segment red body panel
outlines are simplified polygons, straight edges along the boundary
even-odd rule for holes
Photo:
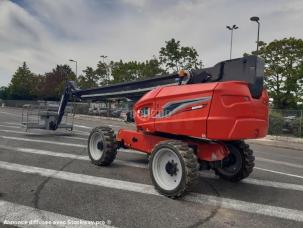
[[[201,99],[201,101],[194,102],[194,104],[184,104],[181,108],[171,115],[164,117],[155,118],[155,131],[168,133],[178,135],[183,135],[195,137],[206,137],[207,119],[209,111],[211,99],[215,87],[217,83],[211,83],[207,84],[197,84],[182,86],[177,86],[165,87],[157,94],[156,99],[156,108],[160,111],[158,112],[163,112],[163,107],[167,104],[174,102],[187,101],[197,99]],[[199,108],[192,110],[191,107],[201,107]]]
[[[265,89],[260,99],[252,99],[247,83],[236,81],[229,81],[227,82],[198,84],[194,84],[178,86],[169,86],[155,89],[144,96],[137,102],[134,108],[135,116],[135,121],[138,129],[147,132],[153,133],[157,132],[216,140],[233,140],[259,138],[266,136],[268,127],[268,96]]]
[[[149,134],[144,134],[143,132],[139,131],[135,131],[123,129],[120,129],[117,135],[117,141],[122,142],[124,147],[134,149],[143,152],[147,153],[151,153],[155,145],[161,141],[165,140],[165,138]]]
[[[160,142],[165,140],[169,140],[169,138],[162,137],[150,134],[147,134],[141,131],[134,131],[122,129],[117,133],[117,141],[121,142],[125,147],[133,149],[144,152],[148,154],[152,153],[153,148]],[[199,160],[208,161],[217,161],[221,160],[226,157],[229,153],[228,149],[223,145],[225,144],[217,143],[213,142],[205,143],[194,142],[189,140],[187,141],[190,146],[194,146],[196,149],[196,153]]]
[[[251,97],[249,89],[246,83],[242,82],[221,82],[215,89],[209,115],[207,123],[207,138],[214,140],[230,140],[249,139],[265,137],[268,129],[268,97],[267,93],[264,89],[262,95],[258,100]]]

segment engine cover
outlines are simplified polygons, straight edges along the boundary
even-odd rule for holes
[[[137,129],[145,132],[152,133],[158,132],[191,137],[221,140],[233,140],[264,137],[267,133],[268,125],[268,96],[265,89],[259,99],[252,98],[247,82],[229,81],[227,82],[219,82],[192,84],[173,86],[160,87],[153,90],[144,95],[134,106],[134,115]]]

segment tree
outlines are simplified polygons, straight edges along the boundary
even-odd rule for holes
[[[96,72],[97,77],[98,75],[98,80],[100,85],[106,85],[110,84],[111,78],[111,70],[109,65],[103,61],[99,61],[97,65]]]
[[[111,71],[113,79],[111,82],[112,83],[119,83],[123,82],[132,81],[140,78],[140,75],[138,69],[138,64],[136,61],[132,61],[124,63],[121,59],[120,61],[116,62],[111,61],[110,64]]]
[[[303,58],[303,40],[291,37],[289,38],[285,38],[281,40],[275,40],[268,44],[261,42],[259,43],[260,49],[258,55],[264,59],[265,63],[265,84],[268,89],[270,97],[273,98],[273,102],[274,108],[282,109],[291,108],[297,108],[298,102],[302,102],[302,84],[300,85],[302,82],[303,74],[299,72],[302,70]],[[253,54],[257,54],[256,52],[252,52]]]
[[[45,73],[45,75],[42,79],[38,79],[40,80],[40,84],[39,86],[40,90],[41,98],[54,100],[58,100],[60,97],[64,89],[65,82],[71,80],[75,81],[76,79],[76,75],[68,65],[57,65],[56,68],[51,71],[52,72]]]
[[[186,47],[181,46],[180,41],[176,41],[175,39],[171,39],[171,40],[165,42],[166,44],[164,48],[163,46],[160,50],[159,55],[160,64],[161,63],[167,71],[173,71],[175,72],[180,70],[181,69],[194,69],[201,68],[202,66],[202,61],[199,61],[198,58],[199,56],[196,50],[192,47]]]
[[[80,75],[78,79],[78,84],[80,88],[84,89],[97,87],[98,85],[98,80],[99,78],[95,71],[94,71],[92,67],[87,67],[84,71],[83,69],[83,73],[85,73],[85,75]]]
[[[160,75],[166,73],[166,71],[161,68],[159,60],[154,57],[153,59],[147,60],[144,62],[140,64],[141,77],[144,78],[152,77],[156,75]]]
[[[28,99],[32,99],[34,95],[34,85],[35,87],[34,75],[29,69],[25,61],[22,66],[19,67],[13,76],[9,86],[9,94],[10,98],[15,99],[22,99],[20,100]]]
[[[299,97],[297,105],[298,105],[298,108],[302,109],[303,107],[303,63],[301,63],[298,67],[297,77],[298,79],[297,84],[298,82],[298,92],[297,96]]]
[[[4,99],[4,100],[9,98],[9,88],[4,86],[3,85],[0,89],[0,99]]]
[[[146,62],[142,62],[134,61],[124,62],[121,60],[118,62],[113,62],[113,60],[110,64],[111,71],[113,79],[110,83],[117,83],[130,81],[143,79],[146,78],[165,73],[166,72],[162,69],[161,69],[159,61],[156,59],[153,59],[149,60],[144,61]]]

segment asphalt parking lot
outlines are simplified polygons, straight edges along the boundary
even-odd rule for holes
[[[43,222],[53,221],[62,222],[56,226],[66,226],[63,222],[68,221],[75,224],[96,221],[109,227],[303,227],[303,151],[256,144],[250,144],[256,156],[256,166],[251,176],[240,183],[234,184],[219,179],[211,172],[201,173],[200,180],[193,193],[189,194],[182,200],[173,200],[159,195],[152,186],[147,167],[148,160],[146,155],[127,151],[119,151],[117,158],[110,167],[98,167],[90,163],[87,154],[86,147],[88,134],[92,127],[103,125],[111,126],[115,131],[122,127],[132,128],[130,124],[112,120],[96,120],[92,121],[76,120],[75,131],[71,134],[63,131],[55,132],[32,131],[26,134],[20,126],[20,110],[1,108],[0,113],[0,225],[4,226],[8,221],[25,222],[31,221],[38,226]],[[23,224],[11,225],[21,227],[28,226]]]

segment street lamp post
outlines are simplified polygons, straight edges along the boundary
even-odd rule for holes
[[[99,56],[103,59],[103,64],[105,62],[105,58],[109,57],[105,55],[104,55]]]
[[[76,78],[77,76],[77,61],[76,61],[72,59],[68,60],[71,62],[75,62],[76,66]]]
[[[234,25],[232,26],[226,26],[227,29],[231,31],[231,35],[230,48],[230,60],[232,57],[232,52],[233,38],[233,31],[239,28],[238,26]]]
[[[259,38],[260,28],[260,24],[259,19],[260,21],[259,17],[255,16],[254,16],[249,19],[252,21],[258,23],[258,27],[257,40],[257,51],[256,52],[258,56],[259,44]]]

